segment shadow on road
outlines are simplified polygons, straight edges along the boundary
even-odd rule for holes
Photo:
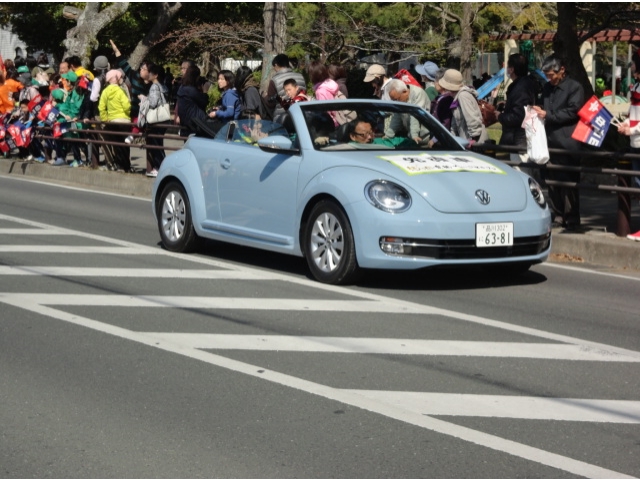
[[[460,267],[456,268],[437,268],[408,271],[368,270],[354,286],[373,289],[396,290],[425,290],[436,291],[480,289],[539,284],[547,280],[544,275],[532,270],[519,275],[507,273],[500,273],[480,267]],[[245,266],[268,269],[278,273],[285,273],[312,279],[306,264],[303,258],[210,240],[203,240],[197,254],[216,259],[241,264]]]

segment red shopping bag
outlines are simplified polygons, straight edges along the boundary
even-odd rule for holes
[[[394,78],[402,80],[405,84],[408,84],[420,87],[422,87],[422,86],[411,74],[408,70],[404,69],[401,69],[394,77]]]

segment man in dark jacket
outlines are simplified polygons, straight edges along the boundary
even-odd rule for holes
[[[525,150],[527,145],[525,132],[522,126],[525,114],[525,106],[534,106],[536,86],[534,82],[528,75],[528,63],[526,58],[521,54],[514,54],[508,57],[507,68],[507,72],[512,81],[511,85],[507,88],[506,101],[502,113],[498,116],[498,120],[502,127],[502,135],[499,144],[510,146],[522,146]],[[520,161],[519,154],[511,154],[511,161]]]
[[[579,152],[582,147],[581,143],[571,138],[574,130],[579,120],[578,112],[585,104],[584,90],[580,83],[568,77],[563,59],[552,54],[543,61],[542,70],[550,81],[543,87],[542,98],[542,107],[538,106],[534,107],[539,117],[544,120],[548,143],[548,147]],[[580,227],[580,219],[579,190],[572,188],[549,186],[549,192],[554,226],[574,230]],[[550,154],[550,164],[568,166],[580,166],[580,159],[578,155],[564,154]],[[545,176],[550,180],[579,183],[580,179],[580,172],[550,171]]]

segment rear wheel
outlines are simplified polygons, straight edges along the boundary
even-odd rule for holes
[[[189,200],[183,187],[179,182],[171,182],[165,186],[160,196],[157,209],[157,218],[159,231],[164,247],[168,250],[174,252],[181,252],[185,253],[193,251],[197,245],[198,238],[193,225]]]
[[[349,220],[341,207],[332,201],[324,200],[315,205],[312,210],[304,232],[304,251],[312,276],[321,282],[331,284],[346,284],[355,281],[361,271],[357,264],[354,239]]]

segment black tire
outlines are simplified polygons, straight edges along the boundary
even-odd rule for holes
[[[173,181],[166,185],[162,191],[157,206],[157,219],[159,232],[161,237],[162,243],[166,249],[173,252],[186,253],[192,252],[196,249],[199,239],[194,229],[190,207],[190,203],[187,195],[182,185],[178,182]]]
[[[340,206],[330,200],[323,200],[313,207],[303,233],[303,246],[305,257],[312,275],[317,280],[323,283],[338,285],[350,284],[358,278],[360,271],[357,263],[354,239],[350,223],[345,213]]]

